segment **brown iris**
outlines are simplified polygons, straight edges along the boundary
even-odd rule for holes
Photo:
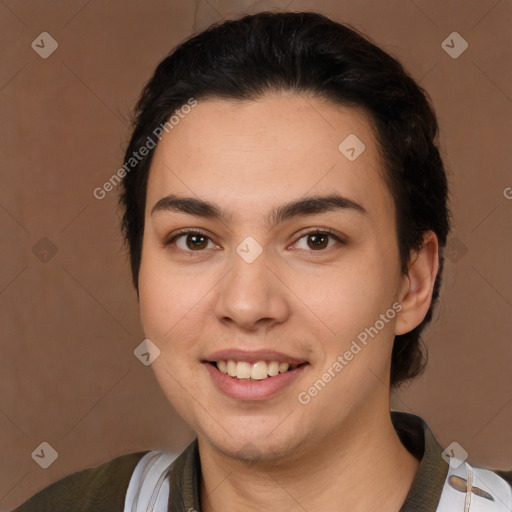
[[[206,248],[206,247],[208,243],[208,237],[205,236],[200,234],[189,234],[186,238],[186,244],[189,249],[193,250]]]
[[[308,236],[308,246],[313,249],[322,249],[328,246],[328,239],[329,238],[327,234],[323,234],[319,233],[321,234],[312,234]]]

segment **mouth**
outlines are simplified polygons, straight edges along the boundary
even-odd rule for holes
[[[281,374],[287,373],[307,364],[306,362],[297,364],[292,364],[285,362],[281,362],[274,360],[267,361],[263,360],[252,363],[245,361],[236,361],[228,358],[228,360],[210,361],[206,362],[213,366],[222,373],[237,380],[254,381],[259,381],[271,379]]]

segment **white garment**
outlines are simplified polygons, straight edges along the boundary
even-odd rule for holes
[[[438,507],[436,512],[512,512],[512,490],[509,484],[497,474],[489,470],[481,468],[473,468],[468,464],[452,458]],[[172,463],[179,455],[158,451],[151,451],[142,457],[135,468],[127,490],[124,512],[168,512],[169,484],[168,471]]]
[[[437,510],[439,512],[512,512],[512,490],[509,484],[497,474],[484,468],[475,468],[455,458],[451,458],[449,468]]]
[[[124,512],[168,512],[169,483],[168,472],[172,462],[180,455],[166,452],[153,450],[144,455],[137,464],[134,470],[128,486],[125,502]]]

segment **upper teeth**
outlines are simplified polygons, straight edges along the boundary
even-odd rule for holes
[[[277,361],[259,361],[253,364],[248,362],[229,360],[227,361],[217,361],[217,368],[223,373],[239,379],[246,379],[263,380],[269,376],[271,377],[295,368],[299,365],[294,364],[290,365],[287,363],[280,363]]]

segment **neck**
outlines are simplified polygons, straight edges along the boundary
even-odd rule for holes
[[[198,436],[202,475],[201,482],[201,505],[203,512],[240,512],[276,509],[285,512],[303,509],[310,512],[341,509],[362,512],[377,510],[385,512],[397,512],[407,496],[420,462],[403,447],[391,421],[389,409],[375,411],[374,407],[371,413],[352,415],[355,420],[348,419],[335,434],[306,450],[294,461],[255,462],[250,464],[220,454]]]

